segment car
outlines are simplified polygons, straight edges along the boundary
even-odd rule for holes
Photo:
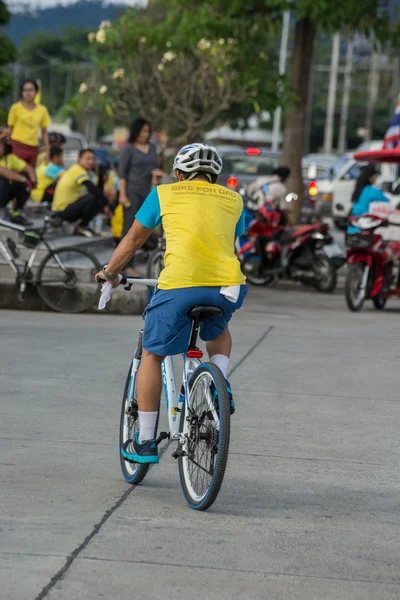
[[[88,141],[84,135],[76,132],[69,132],[71,133],[65,134],[66,142],[63,148],[64,160],[64,164],[66,168],[68,168],[77,162],[79,153],[81,150],[88,147]]]
[[[219,177],[219,183],[226,186],[231,189],[237,191],[260,176],[265,176],[272,175],[273,171],[280,165],[280,153],[274,152],[256,147],[247,147],[231,146],[227,147],[219,146],[218,150],[223,161],[223,166],[222,171]]]

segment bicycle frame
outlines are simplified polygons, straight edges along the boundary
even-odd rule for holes
[[[33,248],[28,260],[25,263],[23,271],[19,268],[17,263],[4,242],[0,240],[0,251],[7,261],[9,265],[16,275],[16,279],[20,278],[20,291],[22,295],[25,292],[27,284],[27,275],[33,267],[36,256],[37,255],[38,247]],[[53,257],[61,269],[65,272],[65,268],[57,253],[57,249],[53,249],[43,236],[46,229],[46,222],[42,229],[40,242],[45,246],[47,250]],[[0,224],[11,230],[18,231],[24,233],[29,230],[29,228],[6,221],[7,220],[0,219]]]
[[[166,408],[168,420],[169,439],[178,441],[184,438],[179,430],[180,426],[180,415],[182,411],[184,401],[186,409],[189,409],[189,392],[188,383],[193,372],[202,362],[196,358],[190,358],[183,354],[183,367],[182,386],[185,394],[177,394],[173,361],[173,356],[167,356],[162,364],[162,379],[166,402]],[[131,379],[129,391],[129,397],[131,397],[132,391],[136,376],[141,360],[142,349],[143,329],[139,334],[139,342],[132,362],[131,373]],[[149,290],[149,301],[154,293],[154,289],[157,284],[157,280],[131,277],[126,277],[127,289],[133,284],[146,285]]]

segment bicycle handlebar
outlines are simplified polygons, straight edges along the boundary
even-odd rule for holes
[[[151,279],[139,277],[131,276],[123,276],[120,282],[121,285],[125,286],[129,285],[130,286],[133,284],[145,285],[151,287],[155,287],[158,283],[157,279]]]

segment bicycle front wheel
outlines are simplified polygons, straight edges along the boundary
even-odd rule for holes
[[[71,247],[64,247],[55,250],[46,255],[39,267],[36,284],[39,296],[53,310],[66,313],[79,313],[89,309],[98,300],[100,292],[100,284],[95,282],[95,274],[101,269],[101,265],[93,255],[83,249]]]
[[[182,490],[188,505],[195,510],[206,510],[213,504],[217,497],[223,481],[228,458],[230,435],[230,400],[226,381],[219,368],[211,363],[204,363],[195,370],[189,383],[189,409],[185,404],[182,411],[180,429],[186,439],[179,460],[179,473]]]

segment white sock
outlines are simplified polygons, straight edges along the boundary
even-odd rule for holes
[[[147,440],[153,440],[155,436],[155,428],[158,412],[147,412],[138,410],[140,431],[139,436],[139,442],[141,443]]]
[[[209,360],[220,368],[221,371],[225,378],[226,380],[227,378],[227,372],[229,364],[229,357],[226,356],[221,354],[216,354],[212,356],[211,356]]]

